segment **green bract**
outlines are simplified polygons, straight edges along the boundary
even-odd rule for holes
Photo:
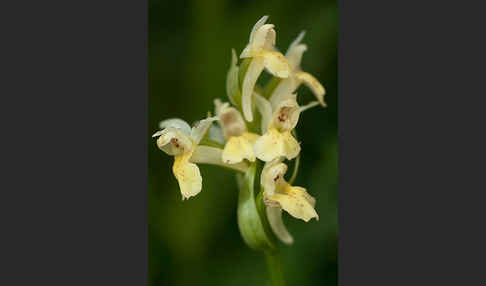
[[[239,230],[246,244],[250,247],[254,249],[266,251],[271,251],[275,249],[275,242],[265,216],[263,200],[260,193],[256,201],[254,188],[255,182],[256,164],[252,164],[244,176],[239,174],[237,176],[239,191],[237,214]]]
[[[231,103],[237,107],[241,109],[241,93],[239,85],[239,73],[240,69],[237,63],[237,58],[236,53],[234,49],[232,49],[232,60],[230,68],[227,74],[226,85],[226,89],[227,95]]]

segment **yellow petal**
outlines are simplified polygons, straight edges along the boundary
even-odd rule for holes
[[[274,29],[273,28],[269,30],[266,36],[265,41],[263,48],[265,50],[270,50],[270,51],[275,49],[276,37],[276,33]]]
[[[257,80],[264,68],[264,61],[262,57],[257,57],[252,59],[249,65],[242,84],[242,107],[244,116],[247,121],[251,122],[253,121],[252,106],[252,100],[253,90],[255,86]]]
[[[304,30],[302,31],[301,31],[295,40],[290,44],[288,49],[287,52],[288,53],[293,50],[296,46],[300,44],[300,43],[304,37],[306,32]]]
[[[289,49],[286,54],[286,57],[290,66],[291,66],[292,70],[295,70],[300,68],[300,66],[303,54],[307,49],[307,46],[304,44],[299,44],[290,48]]]
[[[319,219],[318,215],[314,209],[313,205],[309,201],[309,197],[313,199],[306,191],[304,188],[299,187],[295,187],[288,185],[284,192],[285,193],[275,193],[274,195],[268,196],[269,200],[278,202],[282,208],[295,218],[301,219],[307,222],[313,218]]]
[[[308,73],[300,71],[295,74],[296,78],[301,82],[302,82],[311,89],[314,94],[319,102],[322,106],[326,106],[325,102],[324,101],[325,90],[323,86],[321,84],[315,77]]]
[[[243,132],[242,136],[248,140],[251,144],[254,144],[256,141],[260,136],[257,134],[249,132]]]
[[[289,64],[286,59],[284,55],[279,52],[264,50],[266,51],[260,53],[262,57],[263,55],[264,61],[264,65],[265,67],[269,72],[275,76],[282,78],[286,78],[289,76],[291,69]]]
[[[273,109],[276,109],[281,102],[286,99],[290,97],[291,93],[295,91],[297,82],[294,78],[294,77],[291,76],[289,77],[281,80],[275,88],[272,93],[269,99],[270,102]]]
[[[292,186],[288,185],[287,187],[287,191],[289,191],[299,197],[304,198],[314,209],[316,201],[314,197],[313,197],[309,194],[308,193],[305,188],[300,187],[296,186]]]
[[[290,131],[280,132],[276,128],[271,128],[262,136],[256,141],[254,146],[256,157],[261,160],[267,162],[271,161],[281,156],[283,156],[290,160],[294,158],[299,154],[300,150],[300,146],[296,139],[291,135]]]
[[[263,26],[268,18],[268,16],[266,15],[264,16],[258,20],[256,24],[254,25],[250,34],[249,41],[250,43],[253,42],[253,41],[256,31],[258,31],[261,26]]]
[[[173,168],[173,172],[175,176],[178,181],[181,192],[183,199],[187,199],[198,194],[202,188],[202,178],[199,169],[197,165],[188,161],[193,152],[189,152],[182,155],[175,157]]]
[[[254,36],[251,43],[251,53],[254,57],[256,52],[257,53],[265,49],[269,49],[269,50],[273,49],[274,45],[275,45],[276,35],[273,24],[263,24],[254,34]]]
[[[243,50],[240,55],[240,59],[248,58],[252,57],[251,54],[251,44],[248,44]]]
[[[254,162],[256,158],[254,152],[252,143],[248,139],[243,136],[234,136],[230,137],[225,146],[222,155],[222,161],[228,164],[233,164],[241,162],[245,159],[250,160],[248,161]]]
[[[289,160],[293,159],[294,158],[299,154],[301,149],[300,145],[290,132],[291,131],[287,131],[282,133],[282,140],[283,144],[282,151],[282,156],[284,156]]]
[[[276,33],[274,29],[274,24],[263,24],[267,20],[263,18],[254,26],[250,35],[249,43],[245,47],[240,55],[240,58],[245,58],[254,57],[261,51],[266,49],[273,50],[275,43],[276,37]]]

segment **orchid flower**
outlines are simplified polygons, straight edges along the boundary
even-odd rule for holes
[[[271,94],[270,98],[270,102],[274,108],[282,101],[295,91],[303,83],[311,89],[317,100],[317,101],[321,106],[325,107],[326,105],[324,101],[325,90],[321,83],[312,75],[306,72],[302,71],[301,67],[300,67],[303,54],[307,49],[307,45],[300,43],[305,35],[305,31],[302,31],[294,41],[290,45],[285,56],[291,68],[291,71],[288,77],[280,80],[280,81]]]
[[[289,76],[290,70],[290,66],[284,55],[279,52],[275,49],[276,34],[273,24],[265,24],[265,23],[269,16],[263,16],[254,26],[250,35],[249,42],[240,55],[240,58],[252,58],[251,62],[248,67],[245,77],[242,84],[242,108],[245,119],[250,122],[253,121],[252,106],[252,95],[257,80],[265,67],[271,74],[280,78],[285,78]]]
[[[153,135],[157,140],[157,147],[174,158],[172,170],[178,182],[183,200],[196,195],[202,191],[202,176],[197,164],[213,164],[241,172],[236,176],[239,189],[237,215],[240,232],[244,240],[250,247],[270,253],[275,247],[272,239],[267,230],[269,225],[276,236],[288,245],[294,241],[282,221],[282,212],[285,211],[295,218],[309,222],[312,218],[319,219],[315,206],[315,199],[307,193],[306,188],[290,185],[297,174],[301,147],[293,132],[303,111],[318,105],[326,106],[324,101],[325,89],[315,77],[300,68],[303,53],[307,50],[307,46],[301,43],[305,33],[301,32],[297,38],[290,44],[285,56],[275,48],[276,34],[273,24],[265,24],[269,16],[264,16],[253,26],[248,43],[239,56],[243,60],[239,66],[236,51],[232,50],[231,61],[226,80],[226,92],[230,102],[223,102],[219,99],[214,100],[216,117],[209,115],[192,127],[186,121],[175,118],[160,122],[160,130]],[[298,105],[296,90],[302,84],[308,85],[317,99],[302,106]],[[275,76],[265,88],[254,86],[264,69]],[[289,184],[284,178],[287,168],[284,159],[291,160],[297,157],[294,172]],[[256,178],[260,179],[261,191],[258,196],[254,190]],[[265,163],[262,171],[257,158]],[[254,108],[259,113],[254,116]]]
[[[215,99],[214,104],[215,102],[216,114],[219,119],[219,123],[222,128],[222,132],[226,141],[222,155],[222,161],[228,164],[233,164],[241,162],[245,159],[251,162],[254,162],[256,158],[254,153],[253,146],[259,135],[247,131],[246,125],[240,112],[235,108],[229,106],[229,103],[222,103],[219,99]]]
[[[301,111],[301,107],[297,103],[295,94],[290,96],[279,104],[273,111],[271,105],[265,98],[257,94],[255,96],[257,107],[262,115],[262,124],[261,129],[264,134],[256,141],[254,147],[257,158],[263,161],[268,162],[280,157],[284,157],[290,160],[296,157],[299,153],[301,149],[299,144],[291,133],[292,129],[294,129],[298,122]]]
[[[204,163],[220,165],[243,172],[247,169],[247,165],[243,163],[235,165],[228,165],[221,161],[222,149],[211,147],[198,145],[201,141],[214,121],[218,120],[218,117],[209,117],[200,121],[192,128],[184,120],[175,118],[162,121],[159,126],[162,130],[156,132],[152,137],[158,137],[157,142],[157,147],[169,155],[174,156],[174,162],[172,170],[179,184],[183,200],[196,195],[202,190],[202,179],[199,168],[195,163]]]
[[[287,166],[282,161],[282,157],[266,163],[262,171],[261,178],[261,185],[264,189],[263,196],[266,206],[266,211],[268,220],[271,227],[276,236],[284,242],[289,244],[293,242],[293,238],[288,232],[284,225],[281,217],[282,209],[294,217],[308,222],[312,218],[319,220],[318,215],[314,208],[315,204],[315,199],[307,193],[305,188],[290,185],[285,179],[284,176],[287,170]]]

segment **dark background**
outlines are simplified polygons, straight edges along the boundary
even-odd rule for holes
[[[191,111],[183,112],[179,97],[198,98],[188,94],[160,93],[157,118],[147,122],[147,1],[90,1],[76,4],[58,1],[2,2],[3,12],[2,70],[6,76],[1,85],[3,126],[1,143],[3,174],[0,184],[2,199],[1,285],[146,285],[147,195],[157,195],[170,208],[157,210],[165,216],[177,208],[175,180],[168,175],[171,162],[160,152],[155,154],[150,136],[156,122],[167,113],[197,118]],[[339,4],[339,285],[484,285],[484,240],[484,106],[481,102],[484,89],[484,9],[472,2],[416,1],[403,2],[343,0]],[[150,216],[151,284],[195,282],[197,286],[211,278],[214,285],[227,277],[227,284],[264,284],[264,269],[260,256],[244,248],[237,233],[233,207],[223,219],[225,224],[210,224],[225,231],[205,232],[213,236],[200,244],[202,232],[187,231],[183,237],[198,244],[204,255],[188,255],[191,244],[174,247],[164,238],[182,232],[186,223],[198,228],[207,221],[193,215],[195,204],[219,204],[210,211],[222,209],[221,199],[236,204],[233,191],[226,193],[217,188],[219,197],[209,203],[203,198],[213,189],[206,189],[193,201],[186,202],[178,213],[188,218],[181,224],[169,223],[170,218],[154,215]],[[327,272],[336,264],[324,251],[331,249],[321,223],[304,224],[290,219],[290,227],[296,237],[298,247],[284,248],[287,279],[293,283],[334,284]],[[297,14],[308,17],[326,10],[318,3],[274,3],[264,4],[225,3],[228,16],[217,19],[240,27],[242,33],[229,44],[241,50],[255,20],[268,12],[279,31],[278,41],[283,50],[300,28],[310,30],[314,27],[293,27]],[[190,45],[173,45],[183,26],[202,27],[195,17],[203,7],[177,7],[174,1],[151,10],[158,18],[158,42],[164,39],[166,50],[181,56],[178,60],[185,62]],[[330,59],[313,56],[314,46],[304,58],[305,69],[316,74],[328,87],[330,108],[320,113],[311,110],[305,117],[322,116],[322,124],[332,123],[336,90],[332,91],[332,74],[322,78],[325,69],[311,68],[310,58],[324,61]],[[159,80],[170,90],[186,88],[174,79],[185,73],[167,70]],[[297,178],[322,204],[328,193],[314,191],[308,179],[312,169]],[[147,147],[151,155],[151,189],[158,191],[147,193]],[[278,19],[282,5],[292,5],[285,9],[292,18]],[[298,126],[304,139],[314,134],[302,130],[310,122]],[[303,153],[307,165],[313,157],[308,155],[312,147],[307,146]],[[213,167],[201,167],[203,175],[212,175]],[[225,65],[229,65],[229,50],[224,49]],[[305,41],[311,44],[320,38],[314,35]],[[317,205],[321,220],[326,210]],[[170,111],[168,102],[182,110]],[[217,176],[205,183],[216,185]],[[163,60],[169,62],[174,58],[167,54]],[[332,26],[320,25],[321,32]],[[298,16],[301,22],[312,20]],[[218,83],[218,95],[224,90]],[[282,29],[283,24],[296,30]],[[206,94],[202,87],[197,95]]]
[[[276,25],[278,47],[283,53],[302,29],[307,31],[304,41],[309,47],[303,57],[302,68],[320,80],[327,90],[327,108],[314,108],[301,115],[297,129],[302,146],[300,171],[295,184],[307,188],[308,192],[317,199],[316,209],[321,221],[302,222],[284,214],[284,220],[296,242],[290,247],[280,244],[285,276],[289,285],[337,285],[337,251],[338,237],[337,214],[338,179],[337,96],[337,72],[338,9],[336,1],[163,1],[150,0],[149,5],[149,100],[148,137],[155,132],[159,121],[171,117],[179,117],[191,123],[204,117],[208,111],[214,111],[213,99],[218,97],[226,102],[225,81],[230,62],[231,48],[235,48],[238,55],[247,43],[252,26],[264,15],[270,15],[268,22]],[[148,140],[149,180],[148,189],[149,285],[268,285],[267,269],[262,255],[248,248],[240,237],[236,221],[237,187],[233,173],[214,166],[200,165],[203,182],[203,191],[195,197],[183,202],[176,180],[171,171],[173,158],[158,150],[154,140]],[[300,104],[314,100],[310,90],[303,86],[298,89]]]

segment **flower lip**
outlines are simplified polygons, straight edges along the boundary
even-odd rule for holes
[[[189,162],[190,157],[194,151],[194,148],[180,156],[176,156],[174,162],[172,170],[173,170],[173,173],[177,180],[180,188],[183,200],[189,198],[198,194],[202,189],[202,179],[199,168],[196,164]]]
[[[264,189],[264,193],[265,201],[269,206],[273,207],[277,204],[291,215],[308,222],[311,218],[316,218],[318,221],[318,216],[314,208],[315,204],[315,199],[307,193],[307,192],[304,188],[291,186],[283,177],[287,170],[287,165],[281,162],[282,159],[276,159],[266,164],[262,172],[261,183]]]

